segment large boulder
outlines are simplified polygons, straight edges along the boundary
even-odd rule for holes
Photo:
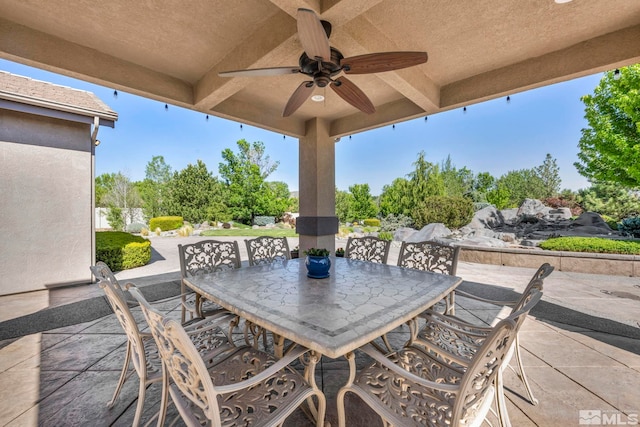
[[[466,227],[473,229],[480,229],[487,228],[492,229],[504,225],[504,220],[500,212],[492,205],[484,208],[476,212],[475,213],[470,223]]]
[[[593,227],[600,228],[607,231],[611,231],[610,227],[598,213],[592,212],[584,212],[577,218],[573,221],[573,225],[578,227],[585,226],[589,226]]]
[[[473,236],[458,242],[459,245],[466,246],[476,246],[489,247],[500,248],[509,247],[510,245],[502,240],[494,238],[481,236]]]
[[[414,229],[407,227],[402,227],[397,229],[394,233],[393,241],[407,241],[407,239],[415,233],[418,231]]]
[[[505,224],[513,224],[517,222],[518,214],[518,208],[507,208],[509,209],[504,209],[500,210],[500,214],[502,217]]]
[[[447,228],[444,224],[440,223],[432,223],[425,226],[420,230],[408,237],[405,241],[410,242],[433,241],[443,237],[449,236],[451,234],[451,230]]]
[[[551,209],[543,204],[540,200],[534,199],[525,199],[521,205],[517,212],[517,217],[533,217],[542,218],[548,215],[548,214]]]

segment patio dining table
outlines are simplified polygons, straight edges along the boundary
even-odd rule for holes
[[[295,259],[275,262],[271,264],[223,271],[188,278],[185,283],[195,291],[248,321],[271,332],[276,336],[306,347],[317,353],[332,358],[338,358],[412,320],[420,313],[435,304],[455,289],[462,280],[458,277],[404,268],[383,264],[340,258],[331,258],[332,263],[329,278],[318,279],[308,278],[304,259]]]

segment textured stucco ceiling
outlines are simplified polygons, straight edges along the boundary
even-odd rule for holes
[[[184,107],[295,136],[304,136],[307,121],[317,116],[330,122],[330,134],[336,137],[497,97],[629,64],[640,62],[640,0],[577,0],[560,5],[551,0],[239,0],[194,0],[187,2],[176,0],[113,0],[98,2],[91,0],[0,0],[0,57],[123,90]],[[305,75],[245,78],[221,78],[217,72],[238,69],[297,65],[302,49],[297,35],[296,12],[299,7],[310,8],[334,26],[330,42],[347,57],[366,53],[403,50],[429,52],[427,64],[393,72],[349,76],[370,98],[378,111],[368,116],[349,105],[329,89],[314,89],[327,98],[321,103],[308,101],[288,119],[280,116],[285,104]]]

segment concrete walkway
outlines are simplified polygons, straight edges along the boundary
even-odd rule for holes
[[[524,391],[515,375],[509,371],[505,373],[509,412],[513,426],[579,426],[581,417],[591,425],[632,425],[640,410],[640,279],[617,276],[592,275],[555,271],[545,282],[545,296],[525,324],[521,333],[525,365],[534,392],[540,403],[534,407],[522,397]],[[135,377],[126,383],[121,396],[111,410],[106,407],[117,381],[123,358],[126,338],[112,314],[96,320],[0,342],[0,426],[130,425],[135,409],[138,383]],[[535,269],[476,264],[460,262],[457,274],[465,280],[464,288],[480,294],[510,299],[523,289]],[[103,295],[96,284],[0,297],[0,322],[47,308]],[[152,238],[153,261],[147,266],[118,273],[118,280],[134,282],[140,286],[179,280],[177,245],[201,238]],[[317,380],[323,386],[329,405],[327,419],[336,426],[335,394],[348,375],[346,361],[324,358]],[[355,398],[348,402],[349,425],[380,426],[379,419]],[[457,297],[458,313],[469,318],[490,320],[498,312],[496,307],[482,306]],[[149,420],[157,409],[159,386],[150,386],[144,420]],[[296,413],[287,422],[287,426],[310,425],[301,413]],[[408,330],[404,328],[392,333],[391,339],[396,345],[405,342]],[[162,307],[172,316],[176,315],[177,302]],[[393,247],[388,262],[395,263],[398,251]],[[337,246],[344,246],[345,240],[337,240]],[[290,239],[291,248],[297,244],[296,239]],[[241,241],[242,258],[247,258]]]

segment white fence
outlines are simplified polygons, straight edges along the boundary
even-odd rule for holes
[[[95,208],[95,229],[110,229],[112,228],[107,219],[107,214],[108,208]],[[134,215],[127,215],[126,222],[127,225],[133,222],[146,223],[144,217],[143,212],[141,208],[131,208],[130,210]],[[130,220],[130,217],[133,217],[133,221]]]

